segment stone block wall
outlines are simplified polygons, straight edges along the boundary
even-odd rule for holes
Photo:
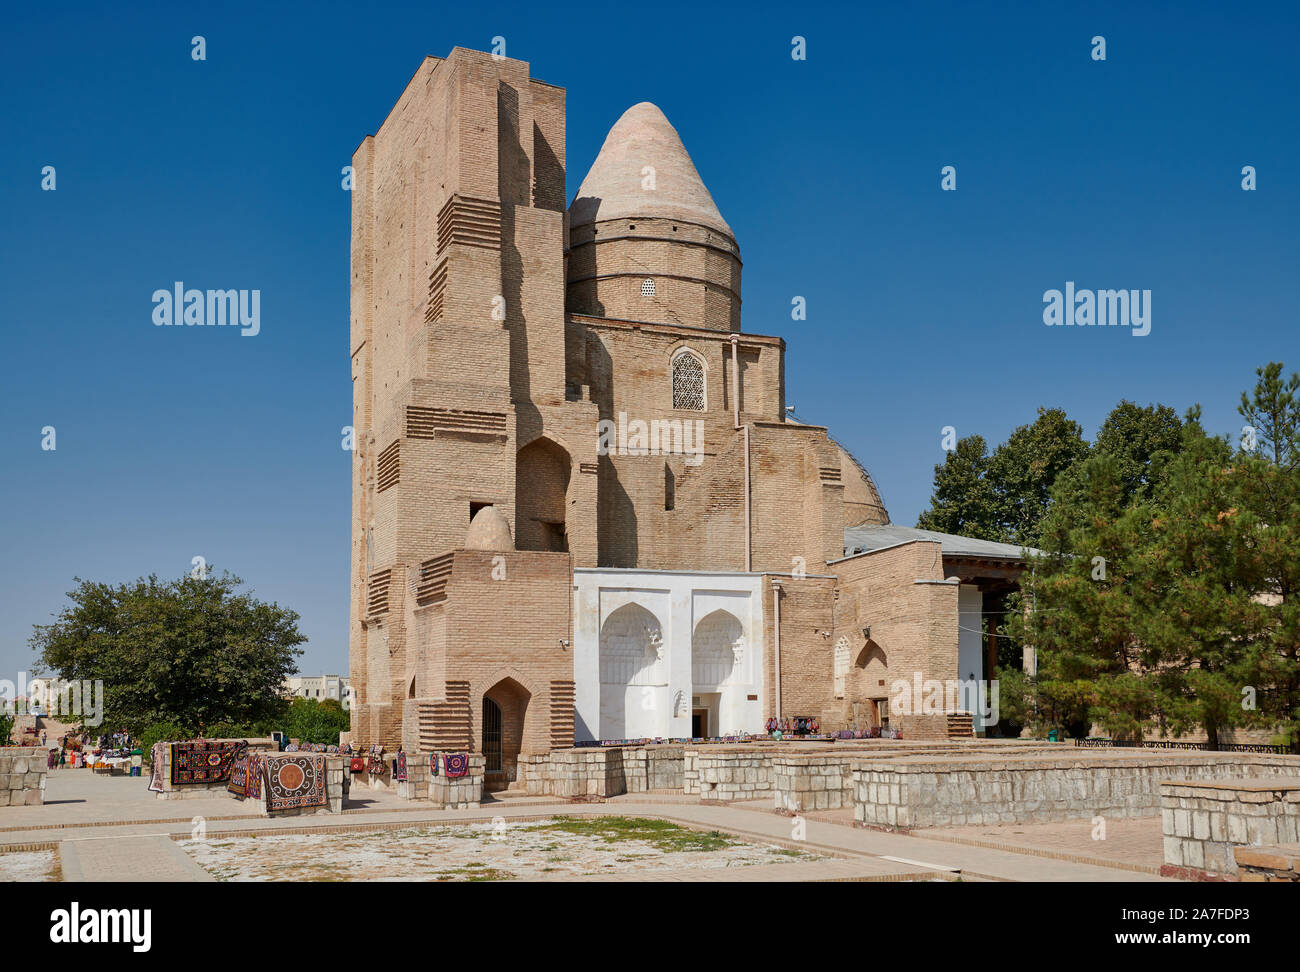
[[[965,756],[937,761],[928,756],[888,760],[862,759],[853,768],[854,817],[857,825],[905,828],[1003,823],[1049,822],[1096,816],[1129,817],[1153,815],[1160,810],[1159,781],[1174,776],[1198,780],[1246,779],[1294,775],[1300,770],[1299,757],[1209,753],[1168,754],[1137,751],[1131,753],[1103,755],[1077,752],[1064,756],[1028,754],[1018,757]]]
[[[852,757],[829,753],[822,755],[800,756],[775,755],[771,758],[772,786],[776,810],[789,813],[840,808],[852,805]]]
[[[1258,847],[1234,847],[1233,851],[1239,880],[1243,882],[1300,883],[1300,844]]]
[[[1159,784],[1164,852],[1162,875],[1213,881],[1238,877],[1238,862],[1234,852],[1238,847],[1283,844],[1300,841],[1300,777],[1223,782],[1211,780],[1168,780]]]
[[[547,754],[520,754],[518,779],[528,795],[550,795],[564,797],[607,797],[627,793],[640,793],[655,789],[679,790],[683,784],[683,747],[679,745],[652,745],[641,747],[614,747],[555,750]]]
[[[407,753],[407,781],[399,781],[394,784],[399,798],[410,800],[424,800],[429,798],[429,754],[423,753]]]
[[[48,750],[40,747],[7,747],[0,747],[0,806],[43,805],[48,769]]]
[[[728,801],[754,799],[765,795],[772,790],[772,752],[727,750],[713,751],[698,750],[695,757],[696,784],[701,801]]]
[[[486,758],[483,754],[470,753],[468,771],[464,777],[450,778],[443,774],[428,776],[428,798],[436,807],[444,809],[479,809],[482,797]]]

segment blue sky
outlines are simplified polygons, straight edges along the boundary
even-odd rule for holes
[[[1270,358],[1300,369],[1295,297],[1300,261],[1300,15],[1291,4],[892,4],[885,6],[750,3],[725,7],[661,4],[194,5],[73,3],[8,10],[0,43],[0,190],[5,374],[2,395],[0,504],[5,516],[0,603],[0,673],[30,669],[30,629],[58,610],[74,576],[113,581],[182,573],[197,555],[302,615],[305,673],[347,669],[350,459],[338,442],[351,414],[348,350],[349,197],[339,179],[361,137],[375,131],[423,56],[506,39],[506,54],[530,62],[533,76],[567,88],[570,198],[613,122],[631,103],[655,101],[677,128],[742,247],[744,329],[787,339],[787,395],[802,419],[825,424],[872,470],[895,522],[911,524],[927,503],[943,425],[997,442],[1043,406],[1061,406],[1091,434],[1119,399],[1204,406],[1211,430],[1236,433],[1238,396]],[[178,279],[193,287],[260,289],[262,331],[153,327],[151,294]],[[1042,294],[1070,280],[1080,287],[1152,290],[1152,333],[1043,326]],[[957,166],[957,192],[940,191],[941,166]],[[1258,191],[1241,191],[1242,166],[1257,167]],[[807,61],[791,60],[792,36],[807,38]],[[792,296],[807,298],[807,321],[791,320]],[[192,36],[206,37],[207,61],[191,60]],[[41,450],[41,428],[57,428],[57,451]],[[1091,60],[1092,36],[1106,37],[1106,62]],[[44,165],[56,166],[57,190],[40,190]]]

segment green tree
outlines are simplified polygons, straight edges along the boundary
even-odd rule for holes
[[[944,462],[934,467],[934,492],[931,499],[931,508],[920,515],[917,526],[923,529],[993,540],[1001,539],[1001,528],[997,518],[995,498],[990,484],[986,478],[988,459],[985,440],[978,434],[959,439],[954,450],[946,454]]]
[[[350,716],[336,699],[318,699],[294,698],[281,720],[281,725],[289,737],[312,743],[335,744],[339,743],[339,734],[350,728]]]
[[[1258,521],[1242,507],[1240,475],[1226,440],[1208,436],[1200,425],[1200,407],[1188,411],[1184,427],[1182,450],[1170,466],[1166,482],[1157,490],[1150,542],[1141,553],[1141,581],[1134,597],[1135,635],[1142,646],[1149,683],[1154,689],[1161,726],[1177,737],[1201,727],[1212,746],[1218,743],[1224,730],[1252,723],[1254,714],[1242,706],[1242,688],[1257,682],[1263,616],[1247,565]]]
[[[1239,411],[1256,432],[1256,442],[1244,441],[1233,461],[1242,521],[1249,525],[1237,560],[1244,585],[1254,592],[1253,607],[1258,614],[1261,631],[1257,652],[1260,714],[1266,723],[1277,726],[1292,740],[1300,738],[1300,394],[1300,376],[1293,373],[1288,381],[1282,381],[1282,363],[1273,362],[1257,370],[1258,382],[1250,396],[1243,394]]]
[[[1271,362],[1255,371],[1259,379],[1252,395],[1243,392],[1238,410],[1253,430],[1256,443],[1262,452],[1269,457],[1274,465],[1289,470],[1295,469],[1300,462],[1300,374],[1293,372],[1288,380],[1282,379],[1283,363]]]
[[[1037,544],[1040,525],[1050,506],[1052,489],[1058,478],[1088,455],[1089,447],[1078,424],[1067,418],[1064,410],[1040,408],[1035,422],[1017,428],[989,459],[987,477],[996,498],[996,513],[1003,541],[1029,546]]]
[[[77,579],[78,587],[68,594],[72,603],[61,611],[52,625],[36,625],[31,643],[43,667],[65,679],[103,679],[105,724],[139,733],[149,725],[171,722],[196,732],[219,722],[248,724],[281,712],[284,703],[280,696],[283,679],[296,670],[297,646],[306,640],[297,627],[298,615],[291,610],[263,602],[236,590],[243,582],[233,575],[209,575],[161,582],[155,575],[117,586]]]
[[[1032,610],[1011,614],[1006,622],[1010,636],[1037,648],[1039,664],[1031,701],[1041,723],[1064,726],[1074,735],[1084,735],[1095,721],[1121,737],[1137,737],[1150,723],[1154,706],[1151,692],[1141,685],[1142,660],[1135,633],[1133,593],[1147,530],[1145,510],[1127,498],[1120,463],[1111,455],[1095,455],[1085,460],[1068,489],[1058,488],[1054,505],[1039,527],[1040,554],[1031,555],[1021,586]]]
[[[1040,409],[1035,422],[1019,427],[989,456],[984,439],[976,434],[959,440],[956,449],[945,457],[944,463],[935,466],[935,485],[930,508],[921,514],[917,527],[996,541],[1032,545],[1036,542],[1038,527],[1049,506],[1051,489],[1058,478],[1087,455],[1089,447],[1078,424],[1068,419],[1061,409]]]

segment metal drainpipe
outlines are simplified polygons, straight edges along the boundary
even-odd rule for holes
[[[745,569],[746,574],[752,571],[752,535],[751,530],[750,433],[749,426],[743,426],[744,445],[744,478],[745,482],[744,499]],[[738,360],[738,335],[734,333],[730,337],[731,348],[733,416],[733,429],[742,430],[740,419],[739,396],[740,392]]]
[[[781,669],[780,640],[780,597],[782,586],[773,578],[772,582],[773,598],[774,638],[775,704],[775,718],[779,721],[782,716]]]

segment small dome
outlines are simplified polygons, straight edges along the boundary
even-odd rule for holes
[[[515,549],[509,525],[502,513],[494,506],[487,506],[477,512],[470,523],[465,540],[465,549],[503,551]]]
[[[720,213],[676,131],[659,108],[647,101],[630,107],[610,130],[596,159],[580,187],[569,210],[572,226],[638,217],[674,219],[702,225],[735,239],[733,232]],[[654,189],[643,186],[647,166],[654,169]]]

